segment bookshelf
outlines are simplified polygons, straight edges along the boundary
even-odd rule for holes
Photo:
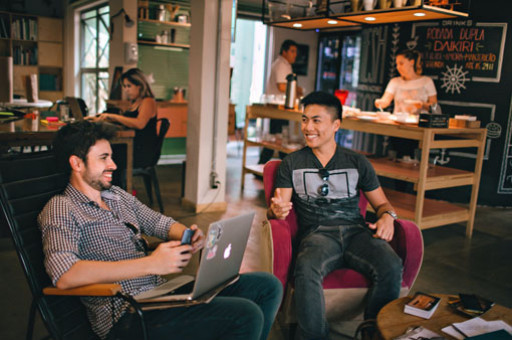
[[[25,77],[31,74],[37,74],[39,85],[39,98],[54,101],[63,98],[63,23],[62,19],[6,12],[0,12],[0,56],[13,56],[13,88],[14,94],[26,96]]]

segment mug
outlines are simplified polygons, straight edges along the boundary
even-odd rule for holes
[[[382,9],[387,9],[391,7],[392,1],[393,0],[379,0],[379,8]]]
[[[362,7],[362,2],[359,0],[351,0],[351,4],[352,12],[356,12],[361,11]]]
[[[406,5],[407,0],[393,0],[394,6],[395,8],[399,8]]]
[[[363,4],[364,8],[365,11],[369,11],[374,9],[376,5],[377,1],[378,0],[363,0]]]

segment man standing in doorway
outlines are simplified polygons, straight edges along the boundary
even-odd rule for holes
[[[281,46],[279,57],[272,63],[270,76],[266,85],[266,95],[283,95],[286,93],[287,81],[286,76],[293,73],[292,66],[295,62],[297,55],[297,48],[298,46],[296,42],[292,40],[285,40]],[[288,120],[270,120],[270,133],[272,134],[281,133],[283,127],[288,125]],[[258,164],[264,164],[273,156],[273,150],[264,148],[261,152]],[[297,86],[297,96],[303,96],[303,89]],[[280,152],[280,158],[284,158],[285,154]]]

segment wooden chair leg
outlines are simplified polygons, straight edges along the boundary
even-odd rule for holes
[[[151,185],[151,174],[149,173],[144,173],[143,176],[142,175],[144,181],[146,190],[149,200],[150,206],[154,205],[153,204],[152,183]]]

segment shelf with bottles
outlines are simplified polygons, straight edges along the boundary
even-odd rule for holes
[[[139,2],[138,25],[138,43],[144,45],[150,45],[166,47],[182,48],[187,49],[190,47],[189,42],[190,29],[191,25],[189,21],[189,10],[178,5],[166,4],[154,4],[143,1]]]

